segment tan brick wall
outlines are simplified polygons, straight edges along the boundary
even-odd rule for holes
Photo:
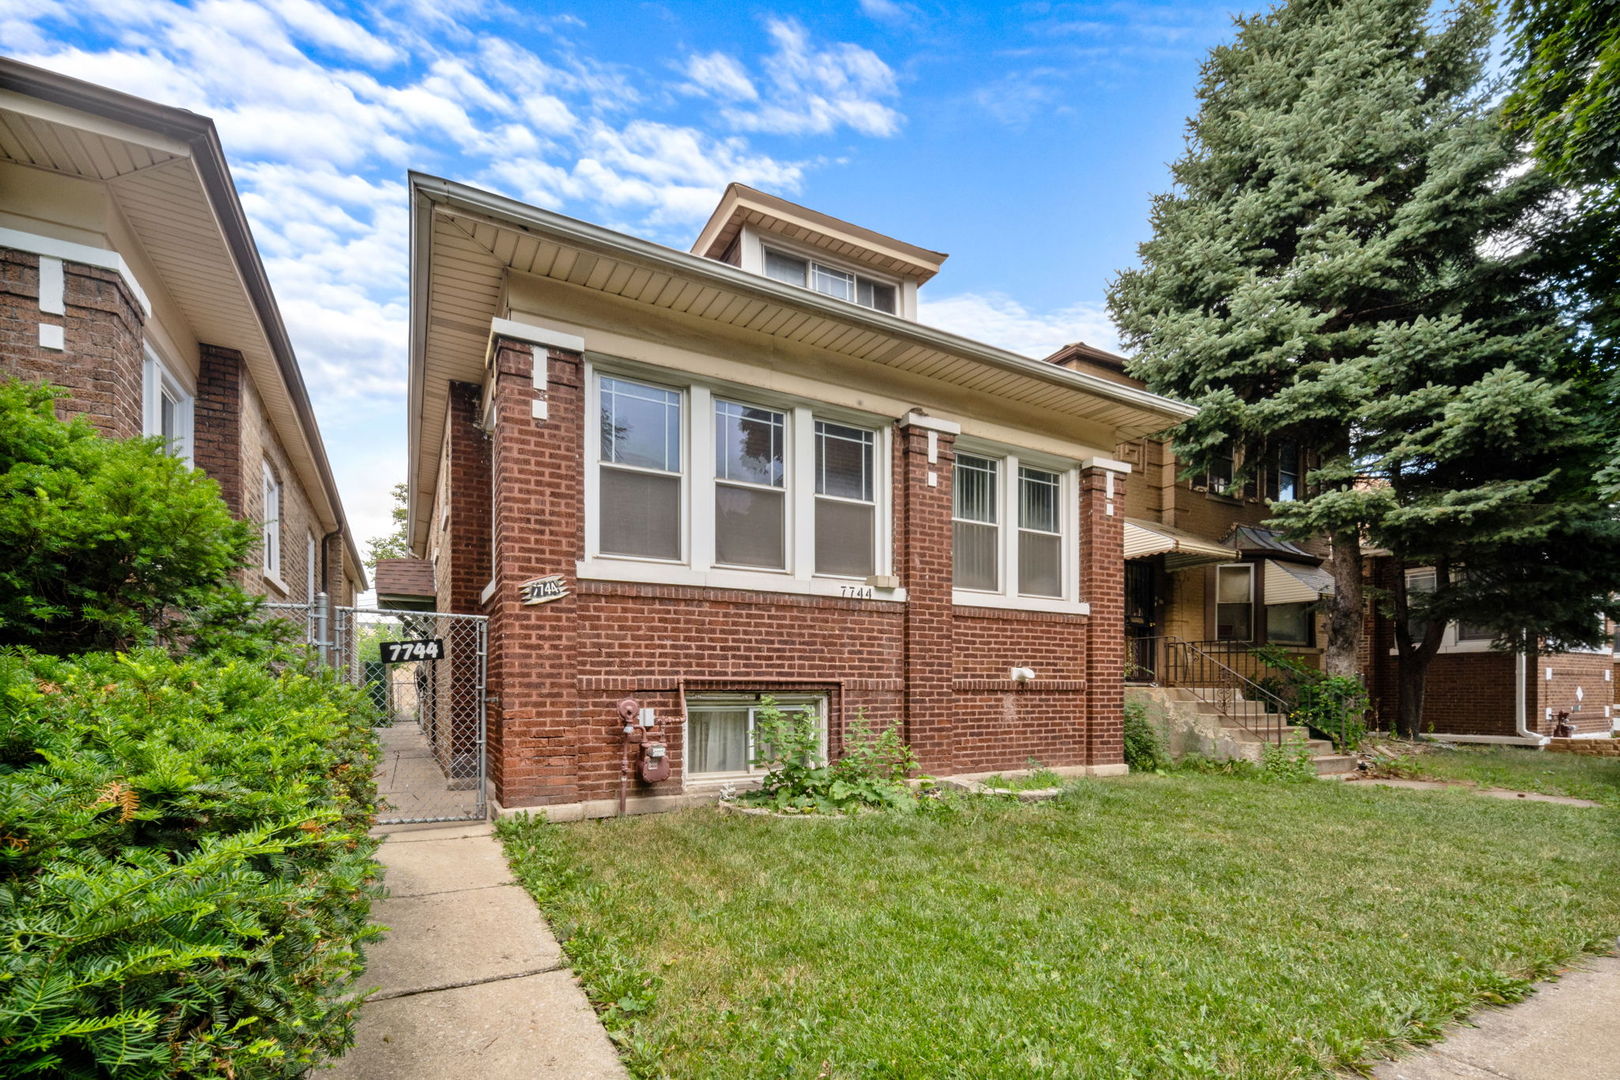
[[[243,516],[256,523],[262,522],[264,511],[263,463],[267,461],[282,485],[281,542],[281,572],[279,584],[264,574],[262,552],[257,551],[243,576],[243,587],[273,602],[307,602],[310,598],[308,586],[308,537],[313,532],[318,556],[323,530],[314,513],[312,501],[290,465],[286,452],[275,432],[251,377],[244,372],[241,384],[240,473]],[[316,581],[316,592],[322,591],[323,584],[338,604],[351,601],[338,561],[331,560],[327,582]]]

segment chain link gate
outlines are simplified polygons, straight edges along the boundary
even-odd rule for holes
[[[304,627],[307,642],[356,685],[364,688],[379,717],[377,732],[383,755],[378,772],[379,796],[378,825],[485,819],[486,815],[486,722],[487,616],[334,606],[326,618],[322,598],[312,605],[269,604],[266,608]]]

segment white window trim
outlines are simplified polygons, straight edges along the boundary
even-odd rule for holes
[[[285,593],[286,587],[281,578],[282,562],[281,539],[284,508],[284,494],[281,482],[276,477],[269,463],[261,462],[263,483],[260,527],[263,544],[262,559],[264,575],[269,578]],[[274,501],[275,516],[270,516],[270,505]]]
[[[1258,573],[1256,562],[1229,562],[1216,565],[1216,590],[1214,599],[1216,608],[1215,640],[1229,640],[1239,644],[1253,644],[1257,641],[1258,620],[1260,616],[1256,599]],[[1219,589],[1219,579],[1221,569],[1242,568],[1247,569],[1249,584],[1249,635],[1245,638],[1219,639],[1219,620],[1218,609],[1221,605]]]
[[[759,274],[765,275],[766,255],[770,252],[820,265],[826,269],[849,274],[858,279],[862,277],[875,282],[891,286],[895,289],[895,310],[890,312],[860,304],[856,298],[844,301],[865,310],[902,317],[915,317],[906,315],[906,280],[856,264],[839,260],[814,247],[800,245],[785,241],[774,235],[758,238],[759,262]],[[835,300],[841,299],[830,294],[822,293],[809,283],[813,270],[807,266],[807,281],[800,287]],[[858,280],[853,284],[858,298]]]
[[[952,603],[959,606],[1001,608],[1067,614],[1090,614],[1090,604],[1080,598],[1078,463],[970,438],[957,438],[955,448],[967,454],[996,461],[998,472],[998,579],[1002,587],[997,591],[952,588]],[[1017,560],[1018,506],[1018,470],[1020,465],[1056,473],[1059,477],[1059,520],[1062,527],[1061,597],[1028,596],[1018,592]]]
[[[1471,654],[1495,652],[1504,652],[1492,648],[1492,638],[1459,640],[1459,624],[1455,621],[1447,623],[1436,655],[1445,654]],[[1412,567],[1404,570],[1408,586],[1415,576],[1433,572],[1431,567]],[[1388,654],[1393,656],[1398,654],[1398,647],[1392,647]],[[1613,650],[1596,650],[1600,652]]]
[[[575,566],[578,579],[720,588],[902,602],[908,597],[904,588],[879,589],[863,579],[820,574],[814,572],[814,420],[818,418],[874,430],[875,576],[892,575],[892,424],[879,418],[716,381],[698,380],[664,370],[650,370],[634,363],[587,358],[584,373],[586,383],[585,478],[586,554]],[[599,510],[600,434],[595,421],[600,415],[600,376],[604,375],[646,382],[681,393],[682,423],[681,517],[680,536],[683,560],[664,560],[601,552]],[[777,571],[715,564],[713,412],[715,397],[785,412],[785,467],[787,475],[784,491],[786,569]]]
[[[780,708],[813,707],[817,715],[819,740],[818,753],[822,762],[828,759],[828,718],[827,699],[825,695],[762,690],[757,692],[722,692],[689,694],[686,700],[687,710],[709,708],[758,708],[762,697],[770,696]],[[701,788],[758,780],[766,771],[752,766],[753,746],[753,732],[750,724],[747,754],[749,764],[746,770],[692,774],[687,767],[682,776],[683,786]],[[688,764],[693,756],[688,744],[683,760]]]
[[[192,465],[195,439],[195,391],[178,377],[174,367],[166,363],[151,346],[146,344],[143,372],[143,434],[154,437],[162,435],[161,401],[165,393],[175,404],[175,420],[180,433],[170,448],[174,456]]]

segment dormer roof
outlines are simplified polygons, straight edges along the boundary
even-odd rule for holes
[[[723,261],[746,224],[762,232],[785,237],[799,244],[823,250],[844,262],[923,283],[934,277],[947,257],[945,253],[924,249],[735,182],[728,185],[718,205],[691,249],[694,254]]]

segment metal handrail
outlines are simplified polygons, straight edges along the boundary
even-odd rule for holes
[[[1239,672],[1197,644],[1166,637],[1164,641],[1164,657],[1160,678],[1161,684],[1188,690],[1199,700],[1214,706],[1245,730],[1265,741],[1281,744],[1291,707],[1283,697]],[[1255,702],[1263,706],[1258,720],[1253,712],[1235,708],[1239,701]]]

